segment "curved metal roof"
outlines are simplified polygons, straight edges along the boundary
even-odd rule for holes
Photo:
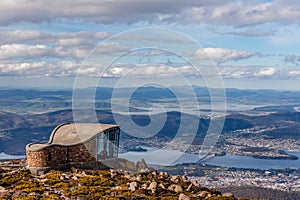
[[[55,145],[69,146],[74,145],[85,142],[94,137],[98,134],[102,132],[106,131],[110,129],[119,127],[118,125],[108,124],[103,124],[81,123],[68,123],[66,124],[62,124],[58,126],[53,130],[48,143],[47,144],[35,143],[29,144],[26,148],[30,149],[28,150],[36,151],[40,149],[44,148],[48,146]]]

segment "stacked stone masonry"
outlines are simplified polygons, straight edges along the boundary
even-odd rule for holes
[[[96,139],[94,139],[84,144],[79,144],[72,146],[68,146],[56,145],[48,146],[44,148],[37,151],[34,151],[26,150],[26,157],[27,165],[31,167],[48,167],[62,165],[70,163],[87,162],[91,162],[96,161],[96,151],[95,153],[96,145]]]

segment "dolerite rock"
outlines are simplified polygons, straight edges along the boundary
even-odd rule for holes
[[[191,184],[193,183],[189,184],[188,188],[185,190],[188,192],[192,190],[192,188],[193,184]]]
[[[174,189],[175,192],[178,193],[183,191],[182,187],[178,185],[176,185]]]
[[[173,191],[177,193],[184,191],[183,190],[181,186],[179,185],[173,184],[167,188],[169,189],[167,190]]]
[[[198,182],[197,180],[194,180],[192,183],[194,186],[199,187],[201,186]]]
[[[110,174],[111,178],[115,178],[113,177],[117,176],[117,171],[112,169],[110,169]]]
[[[146,183],[141,185],[141,189],[147,189],[148,187],[148,185]]]
[[[225,193],[221,195],[224,197],[233,197],[235,196],[231,193]]]
[[[183,177],[182,175],[181,181],[182,179],[183,183],[188,184],[192,182],[184,175]]]
[[[177,200],[190,200],[190,197],[182,193],[179,195],[179,199]]]
[[[157,182],[153,181],[155,182],[151,182],[148,188],[146,189],[151,190],[152,193],[154,194],[156,192],[157,188]]]
[[[178,176],[171,176],[170,181],[174,183],[179,183],[180,181],[180,177]]]
[[[0,186],[0,193],[6,192],[7,191],[4,187]]]
[[[201,191],[198,195],[197,193],[197,197],[204,198],[205,198],[209,195],[207,194],[211,194],[207,191]]]
[[[138,184],[135,180],[134,182],[129,183],[129,188],[132,192],[136,191],[137,187],[138,189]]]
[[[166,189],[166,187],[164,183],[160,183],[158,186],[163,189]]]
[[[153,171],[152,174],[155,178],[157,175],[157,171]]]
[[[74,168],[76,167],[71,167],[71,169],[70,169],[72,173],[78,173],[78,169]]]
[[[143,181],[142,180],[142,177],[143,176],[139,175],[135,177],[137,178],[135,180],[139,182]]]
[[[192,183],[190,183],[186,189],[187,192],[191,192],[196,193],[200,191],[201,191],[202,188],[201,188],[198,183],[198,186],[196,186]]]
[[[165,178],[163,179],[165,179],[169,177],[169,174],[166,172],[159,172],[158,178],[161,179]]]

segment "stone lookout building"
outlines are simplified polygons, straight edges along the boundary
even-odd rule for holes
[[[26,146],[26,158],[27,166],[32,173],[38,175],[42,174],[51,169],[67,169],[73,166],[81,168],[104,168],[108,166],[103,163],[109,160],[117,159],[118,155],[118,151],[120,134],[120,129],[118,125],[106,124],[71,123],[66,123],[58,126],[53,130],[48,143],[44,144],[40,143],[31,143]],[[133,162],[133,168],[135,167]]]

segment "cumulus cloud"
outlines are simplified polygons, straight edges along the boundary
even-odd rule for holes
[[[111,35],[110,34],[106,32],[91,32],[87,31],[73,32],[65,32],[55,33],[45,32],[34,30],[17,30],[13,31],[10,31],[0,32],[0,44],[5,45],[3,44],[22,43],[33,43],[31,42],[40,43],[56,43],[57,45],[64,46],[69,46],[88,45],[104,39]]]
[[[274,75],[277,71],[277,69],[270,67],[268,68],[262,69],[254,75],[258,76],[256,77],[269,77]]]
[[[110,77],[114,77],[131,76],[135,77],[139,76],[154,77],[169,77],[181,75],[187,77],[197,77],[198,71],[190,65],[183,65],[154,64],[148,63],[150,64],[117,64],[113,66],[105,71],[105,76]],[[220,65],[219,71],[222,78],[233,79],[281,79],[285,80],[290,79],[300,79],[300,70],[290,68],[286,68],[278,69],[274,67],[265,66],[247,65]],[[211,74],[209,71],[205,72],[201,71],[201,73],[205,73],[206,77],[214,77],[214,74]]]
[[[219,66],[220,73],[223,78],[235,79],[240,78],[254,78],[254,74],[262,68],[258,66],[236,65],[227,65],[223,64]]]
[[[297,0],[291,0],[287,2],[283,0],[277,0],[265,2],[259,2],[237,1],[231,0],[219,1],[215,0],[209,1],[200,0],[196,1],[192,0],[165,0],[139,1],[125,0],[119,1],[113,0],[91,1],[93,0],[78,1],[66,0],[62,1],[56,0],[13,0],[9,1],[1,1],[0,6],[0,24],[9,24],[24,21],[36,23],[43,21],[53,21],[59,19],[63,19],[87,21],[101,23],[113,23],[117,22],[128,23],[146,22],[151,23],[155,22],[164,23],[216,23],[237,26],[247,26],[255,24],[270,23],[297,23],[300,16],[300,6]]]
[[[99,73],[99,72],[99,69],[97,70],[97,67],[90,67],[82,68],[83,67],[79,68],[76,72],[77,72],[77,75],[82,76],[80,75],[90,76],[94,76]],[[74,74],[76,74],[75,71]],[[97,72],[98,72],[98,73],[95,73]]]
[[[103,75],[104,67],[101,63],[93,63],[89,62],[79,63],[69,61],[47,62],[43,61],[39,62],[38,61],[34,62],[22,62],[0,63],[0,76],[19,76],[42,77],[66,77],[83,76],[98,77]]]
[[[14,30],[16,31],[12,31],[0,32],[0,42],[3,46],[3,44],[18,43],[24,43],[28,42],[39,41],[43,40],[45,42],[49,41],[54,39],[53,35],[51,34],[39,31],[31,30]]]
[[[18,58],[27,59],[27,60],[31,59],[54,58],[62,58],[66,59],[71,58],[77,60],[84,59],[93,49],[98,44],[84,45],[83,46],[74,44],[73,40],[73,45],[69,45],[61,46],[54,46],[44,45],[36,44],[38,45],[16,44],[10,44],[0,45],[0,60],[8,60],[8,59],[12,60]],[[117,52],[121,52],[128,51],[129,47],[121,45],[116,42],[103,42],[94,52],[95,55],[108,55],[113,54]]]
[[[104,70],[102,67],[101,71],[100,68],[87,68],[82,70],[86,71],[84,72],[89,71],[86,75],[94,76],[96,71],[98,70],[98,75],[102,75],[106,77],[121,77],[127,75],[125,76],[139,77],[137,76],[144,77],[166,77],[182,75],[185,76],[191,76],[195,74],[195,71],[192,66],[188,66],[184,65],[180,66],[171,66],[164,64],[122,64],[120,65],[112,66],[112,67]],[[82,73],[79,69],[79,74],[83,74]]]
[[[200,48],[202,49],[198,49],[195,53],[200,59],[205,59],[203,60],[211,59],[219,63],[221,63],[229,61],[236,61],[250,58],[251,57],[261,55],[257,52],[251,52],[243,50],[233,50],[221,48]]]
[[[90,32],[86,31],[74,32],[66,32],[54,33],[31,30],[18,30],[14,31],[10,31],[0,32],[0,60],[15,59],[13,58],[32,59],[43,58],[47,57],[51,58],[71,58],[76,60],[85,58],[86,55],[100,42],[107,38],[110,34],[106,32]],[[112,53],[115,51],[120,51],[121,46],[116,43],[103,43],[101,50],[101,54],[107,54]]]
[[[178,76],[179,75],[187,76],[191,76],[196,73],[192,66],[183,65],[179,66],[172,66],[165,64],[152,64],[148,63],[150,64],[120,64],[108,69],[105,73],[106,76],[113,77],[120,77],[125,75],[128,76],[135,76],[133,77],[139,76],[160,77]]]
[[[117,63],[107,68],[102,64],[89,62],[79,63],[68,61],[62,61],[58,62],[20,62],[4,63],[0,64],[0,76],[19,76],[42,77],[69,77],[76,76],[99,77],[113,77],[132,76],[133,78],[138,77],[175,77],[179,75],[187,77],[195,77],[198,72],[192,66],[183,64],[179,65],[178,63],[173,65],[165,64],[156,64],[152,63],[142,64]],[[285,68],[277,69],[273,67],[240,65],[220,65],[220,74],[223,78],[236,79],[281,79],[285,80],[292,79],[300,79],[300,70],[293,68]],[[214,75],[205,72],[206,76],[212,76]]]
[[[122,22],[133,23],[142,20],[155,20],[160,18],[160,16],[167,14],[172,14],[180,12],[183,8],[187,8],[193,6],[211,5],[216,4],[217,0],[209,1],[200,0],[198,1],[189,0],[183,1],[176,1],[170,0],[162,1],[158,0],[148,1],[139,1],[125,0],[121,1],[109,0],[96,1],[88,0],[83,1],[75,0],[67,0],[63,1],[55,0],[39,0],[35,1],[27,0],[12,0],[10,1],[1,1],[0,6],[1,17],[0,18],[0,23],[7,24],[15,22],[26,21],[32,22],[49,21],[57,19],[77,19],[105,23]]]
[[[0,60],[3,60],[8,59],[21,57],[25,59],[31,59],[43,57],[46,55],[52,56],[53,55],[56,53],[54,49],[45,45],[33,45],[15,44],[12,44],[8,45],[1,45],[0,48]]]
[[[289,75],[293,77],[300,77],[300,70],[292,70],[288,72]]]
[[[220,73],[223,78],[234,79],[272,79],[276,80],[278,79],[285,80],[289,80],[300,79],[300,70],[298,69],[288,67],[286,68],[278,68],[267,66],[245,65],[221,65],[220,68]]]
[[[74,76],[76,71],[79,67],[79,66],[71,62],[15,62],[13,63],[8,63],[0,64],[0,74],[3,76],[29,76],[36,77],[55,76]]]
[[[108,77],[120,77],[125,75],[134,76],[155,76],[153,77],[162,76],[191,75],[195,73],[192,67],[183,65],[181,66],[170,66],[163,64],[117,64],[106,69],[102,64],[96,63],[76,63],[68,61],[63,62],[19,62],[0,64],[0,74],[3,76],[30,76],[35,77],[56,76],[60,77],[69,76],[86,76],[97,77],[101,76]]]
[[[212,23],[231,25],[237,27],[268,23],[297,23],[300,16],[300,8],[299,4],[296,0],[292,0],[287,2],[283,0],[273,0],[275,1],[257,3],[259,2],[236,1],[232,1],[228,3],[222,3],[214,8],[208,7],[195,8],[189,9],[190,21],[195,22],[201,20],[206,20]]]
[[[39,58],[40,59],[48,57],[55,58],[65,58],[72,57],[76,59],[82,59],[84,56],[85,52],[77,52],[80,50],[76,49],[64,49],[60,47],[53,47],[45,45],[37,45],[15,44],[8,44],[6,45],[1,45],[0,48],[0,60],[17,59],[17,58],[28,59],[35,59]]]

